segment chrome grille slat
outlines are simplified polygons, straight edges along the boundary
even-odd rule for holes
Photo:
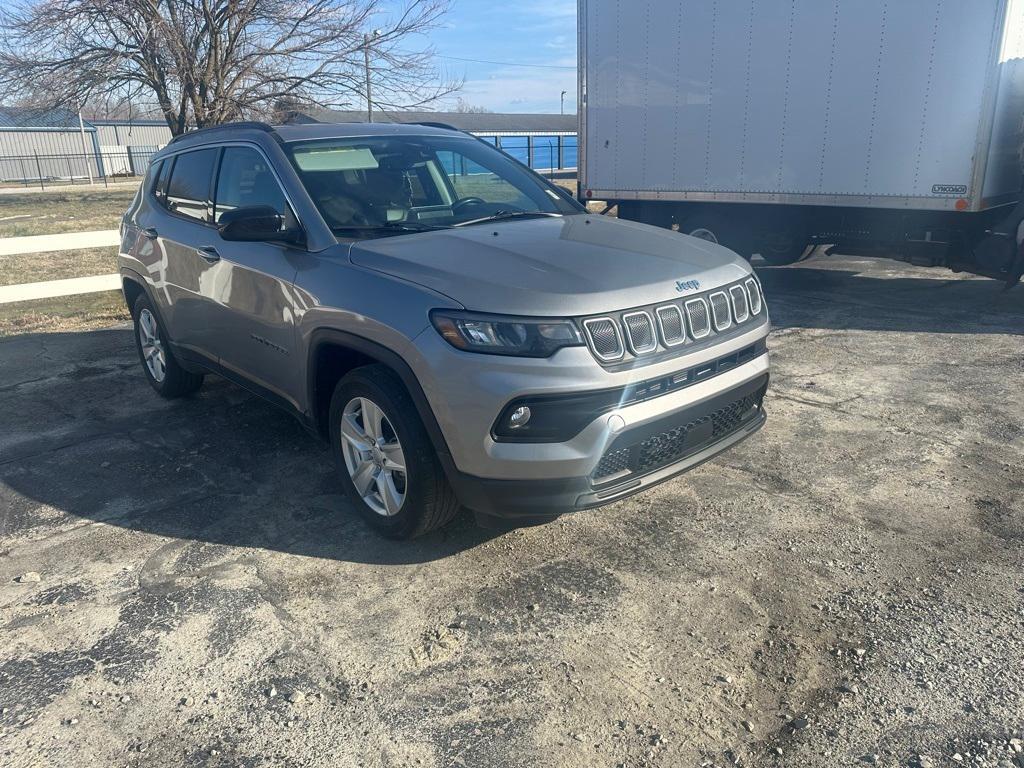
[[[617,323],[609,317],[586,319],[583,324],[591,345],[592,352],[603,362],[609,362],[621,359],[624,355],[624,347]]]
[[[735,285],[729,288],[729,293],[732,300],[732,304],[734,316],[736,323],[743,323],[749,318],[750,314],[748,304],[748,298],[746,289],[741,285]]]
[[[662,343],[667,347],[678,346],[686,341],[685,325],[682,312],[677,304],[671,304],[656,308],[656,314]]]
[[[702,298],[687,300],[684,305],[686,310],[687,320],[692,338],[696,339],[700,339],[708,336],[711,332],[710,312],[706,301]]]
[[[651,316],[645,311],[638,311],[625,314],[622,317],[626,338],[633,353],[637,355],[647,354],[655,350],[658,344]]]
[[[752,315],[756,315],[760,314],[762,306],[762,299],[759,286],[755,278],[751,277],[744,282],[748,292],[750,311]]]
[[[712,316],[714,327],[716,331],[723,331],[729,328],[732,324],[732,318],[729,297],[724,291],[717,291],[709,295],[709,300],[712,311]]]

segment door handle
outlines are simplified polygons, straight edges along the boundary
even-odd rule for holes
[[[219,260],[220,256],[216,248],[212,246],[201,246],[196,249],[197,254],[208,262],[215,262]]]
[[[155,228],[151,227],[146,227],[142,231],[143,236],[150,240],[154,240],[158,238],[158,232]]]

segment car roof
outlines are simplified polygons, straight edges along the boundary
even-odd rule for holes
[[[191,146],[198,146],[254,137],[258,135],[270,135],[282,143],[310,140],[371,136],[392,136],[431,135],[448,136],[457,135],[469,137],[469,135],[440,124],[432,125],[419,124],[375,123],[366,122],[291,124],[274,126],[258,122],[237,122],[193,131],[176,137],[158,154],[163,155]]]

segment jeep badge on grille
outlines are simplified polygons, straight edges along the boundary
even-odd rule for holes
[[[697,280],[678,280],[675,284],[676,290],[679,292],[683,292],[692,290],[696,290],[700,288],[700,282]]]

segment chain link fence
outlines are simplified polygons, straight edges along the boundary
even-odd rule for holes
[[[41,154],[0,156],[0,187],[44,188],[57,186],[100,184],[106,185],[119,182],[137,180],[145,174],[152,156],[157,151],[158,147],[128,147],[115,151],[103,149],[98,153],[60,154]]]

